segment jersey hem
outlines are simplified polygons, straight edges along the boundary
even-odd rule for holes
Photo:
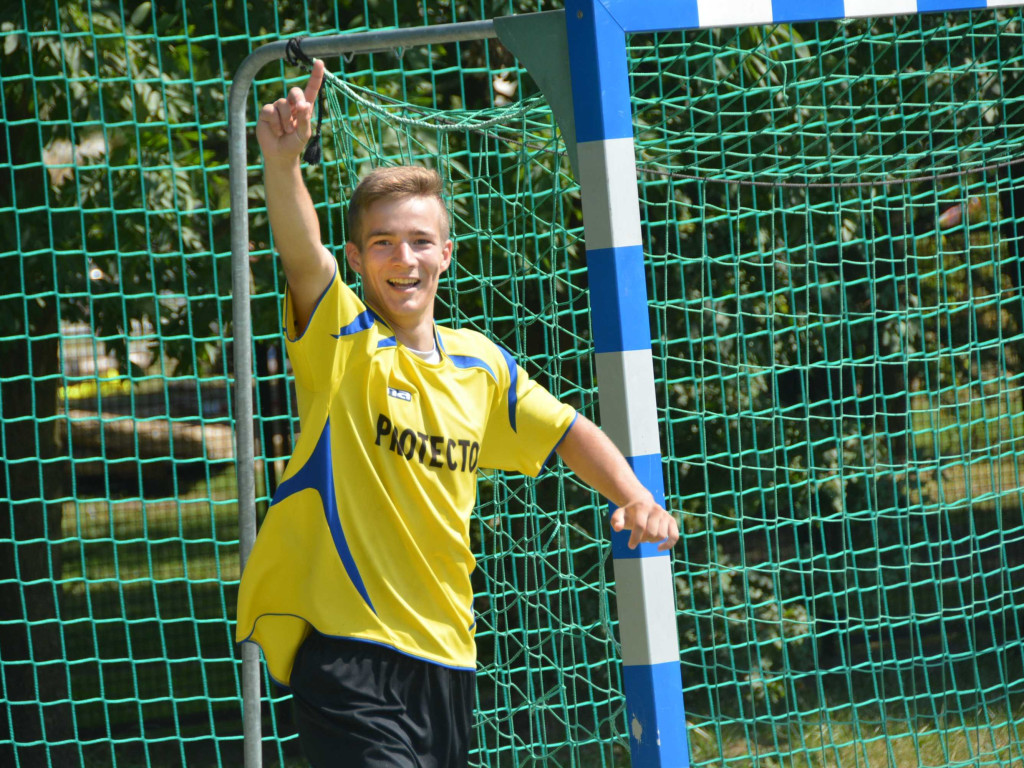
[[[320,632],[314,628],[313,630],[325,637],[336,639],[348,640],[386,648],[404,656],[420,661],[455,671],[476,671],[476,665],[469,667],[453,664],[445,663],[409,652],[399,648],[391,644],[380,641],[364,638],[342,635],[336,635]]]
[[[447,663],[410,652],[386,642],[341,634],[332,634],[319,631],[312,622],[300,615],[289,613],[263,613],[253,621],[250,631],[244,638],[235,641],[236,645],[251,643],[255,645],[263,652],[265,664],[266,664],[266,650],[261,643],[253,638],[259,618],[270,617],[287,617],[296,618],[306,622],[314,632],[330,638],[349,640],[387,648],[407,657],[427,663],[457,671],[476,671],[476,664],[469,666],[464,666],[452,663]],[[284,688],[290,689],[289,685],[279,680],[270,672],[269,665],[266,665],[268,676],[278,685]]]

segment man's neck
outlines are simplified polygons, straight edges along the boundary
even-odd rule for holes
[[[397,322],[393,319],[388,317],[376,308],[371,307],[388,325],[394,331],[396,340],[407,347],[422,351],[429,351],[435,347],[434,332],[434,323],[432,317],[428,317],[411,324],[405,324]]]
[[[407,332],[392,325],[397,341],[409,348],[424,352],[428,352],[434,348],[435,342],[433,328],[432,322],[425,328],[420,328],[413,332]]]

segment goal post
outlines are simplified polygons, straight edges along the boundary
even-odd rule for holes
[[[566,18],[587,261],[597,379],[602,426],[659,503],[665,502],[644,260],[624,32],[599,2],[567,3]],[[632,550],[627,547],[628,532],[612,533],[613,555],[631,761],[636,766],[664,768],[689,766],[676,614],[675,589],[669,553],[645,543]]]

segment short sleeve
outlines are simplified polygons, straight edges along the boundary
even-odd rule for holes
[[[530,379],[525,370],[516,363],[507,352],[501,350],[504,361],[502,375],[498,376],[499,392],[491,411],[481,448],[480,467],[518,472],[532,476],[536,476],[575,420],[576,410],[561,402],[540,384]]]
[[[345,353],[349,345],[337,344],[338,340],[346,334],[345,330],[363,322],[367,313],[365,306],[354,293],[341,279],[337,268],[331,281],[316,304],[306,327],[301,333],[297,332],[290,304],[290,294],[286,291],[283,310],[287,352],[297,384],[310,391],[318,391],[327,388],[343,361],[338,358]]]

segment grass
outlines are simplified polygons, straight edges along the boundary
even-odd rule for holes
[[[1014,716],[986,709],[966,717],[946,715],[942,720],[921,718],[911,723],[895,719],[882,722],[861,720],[849,709],[803,713],[799,721],[762,729],[758,737],[751,736],[749,727],[733,727],[725,732],[716,732],[712,724],[690,727],[691,759],[694,766],[737,768],[944,768],[984,766],[1016,767],[1024,764],[1024,706],[1019,706]]]
[[[223,581],[235,581],[239,578],[238,543],[238,512],[233,468],[209,478],[198,480],[175,496],[152,499],[135,498],[83,501],[64,505],[63,532],[66,541],[63,550],[65,589],[74,592],[85,588],[88,583],[113,579],[129,585],[152,581],[217,579]]]
[[[63,517],[61,616],[76,731],[98,764],[111,764],[118,750],[131,753],[131,744],[162,745],[163,754],[187,748],[190,754],[217,742],[218,717],[231,722],[230,734],[240,729],[239,688],[233,626],[239,567],[234,471],[228,470],[181,487],[176,494],[154,499],[122,498],[68,502]],[[87,745],[98,738],[100,745]]]

